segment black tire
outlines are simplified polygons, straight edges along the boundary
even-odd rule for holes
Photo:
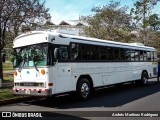
[[[84,78],[83,78],[79,80],[77,84],[77,94],[79,99],[84,100],[88,99],[90,97],[91,93],[91,85],[88,79]]]
[[[147,72],[143,71],[145,72],[142,72],[141,80],[141,84],[145,86],[146,85],[148,84],[148,76]]]

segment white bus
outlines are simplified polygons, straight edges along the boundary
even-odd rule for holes
[[[71,35],[64,34],[55,32],[43,31],[32,31],[28,33],[20,35],[15,39],[13,43],[14,53],[14,81],[13,94],[18,95],[48,96],[56,94],[68,92],[75,91],[81,99],[86,99],[90,96],[91,92],[94,88],[126,82],[135,81],[140,83],[146,85],[149,79],[157,76],[156,49],[152,47],[148,47],[141,44],[132,43],[134,44],[115,42],[106,40],[102,40],[94,38],[83,37]]]

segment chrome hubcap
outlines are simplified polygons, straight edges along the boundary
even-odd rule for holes
[[[88,96],[89,92],[89,87],[87,83],[83,83],[81,89],[82,96],[84,97],[84,98]]]

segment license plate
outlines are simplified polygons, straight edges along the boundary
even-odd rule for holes
[[[37,84],[33,83],[21,83],[20,87],[21,86],[35,86]]]
[[[25,90],[25,92],[26,94],[30,94],[30,90]]]

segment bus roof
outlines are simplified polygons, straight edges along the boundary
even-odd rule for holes
[[[97,39],[98,38],[85,37],[79,36],[69,35],[63,34],[59,34],[60,37],[73,39],[74,40],[86,41],[93,42],[95,44],[99,43],[108,44],[114,46],[115,45],[119,45],[119,46],[128,48],[132,47],[133,48],[134,47],[138,49],[147,49],[155,51],[157,50],[153,47],[145,46],[144,44],[140,43],[127,43],[117,42],[109,40]]]
[[[138,43],[126,43],[118,42],[107,40],[100,39],[88,37],[85,37],[72,35],[61,33],[56,32],[58,31],[33,31],[26,33],[19,36],[15,38],[13,42],[15,42],[17,39],[25,37],[30,35],[34,35],[37,34],[35,35],[41,34],[41,35],[43,34],[47,36],[57,36],[61,38],[69,38],[69,42],[76,42],[89,43],[97,45],[96,44],[106,45],[117,46],[117,45],[122,47],[129,48],[145,49],[145,50],[149,49],[148,50],[156,51],[156,49],[152,47],[146,46],[142,45],[144,44]]]

